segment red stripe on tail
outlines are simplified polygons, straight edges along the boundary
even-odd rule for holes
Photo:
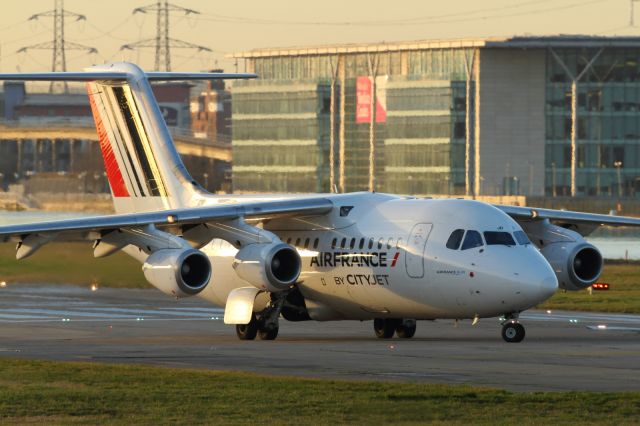
[[[95,123],[107,175],[114,197],[129,197],[130,195],[128,191],[118,164],[109,138],[91,91],[91,86],[87,83],[87,88],[92,112]]]

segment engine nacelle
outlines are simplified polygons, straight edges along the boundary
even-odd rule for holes
[[[164,249],[155,252],[148,257],[144,263],[142,268],[147,281],[166,294],[176,297],[186,297],[196,295],[206,287],[210,280],[212,272],[211,264],[207,256],[200,251],[193,249]]]
[[[294,248],[281,242],[269,244],[250,244],[240,249],[234,260],[233,266],[238,276],[259,289],[274,292],[285,290],[295,283],[300,275],[302,264],[300,256]]]
[[[556,273],[559,287],[565,290],[574,291],[584,289],[592,285],[600,277],[603,267],[603,258],[599,250],[594,246],[585,241],[581,235],[574,231],[551,224],[547,221],[531,224],[522,224],[530,238],[539,248]]]

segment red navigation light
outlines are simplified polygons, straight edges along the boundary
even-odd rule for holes
[[[595,290],[609,290],[610,286],[608,283],[595,283],[592,285],[592,289]]]

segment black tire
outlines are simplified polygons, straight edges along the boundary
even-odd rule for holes
[[[411,338],[415,335],[416,329],[416,325],[415,323],[411,326],[407,326],[402,324],[397,327],[396,329],[396,333],[399,338],[402,338],[407,339]]]
[[[387,319],[376,318],[374,321],[374,329],[376,337],[384,339],[392,338],[396,331],[398,325],[398,321],[394,319]]]
[[[250,324],[236,324],[236,334],[240,340],[254,340],[258,332],[258,324],[255,315],[254,315],[249,323]]]
[[[502,331],[502,336],[505,341],[509,343],[516,343],[520,342],[524,339],[525,335],[525,328],[519,323],[513,322],[509,322],[503,326]]]
[[[262,328],[258,330],[258,334],[260,339],[263,340],[275,340],[278,335],[279,329],[279,327],[272,327],[274,328],[266,329]]]

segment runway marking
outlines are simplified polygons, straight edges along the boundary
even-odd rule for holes
[[[223,314],[223,310],[214,308],[206,312],[200,312],[189,309],[184,309],[179,311],[173,310],[158,309],[154,310],[146,309],[139,309],[141,310],[109,307],[101,307],[99,308],[81,308],[82,312],[86,310],[97,311],[116,312],[125,313],[129,312],[138,316],[143,313],[147,315],[152,315],[157,314],[175,316],[210,316],[214,314],[218,315]]]
[[[85,322],[92,321],[106,322],[111,321],[165,321],[169,320],[208,321],[220,319],[224,314],[224,310],[214,307],[208,308],[187,307],[170,307],[154,309],[139,309],[137,305],[129,307],[115,307],[108,305],[100,304],[76,306],[67,306],[63,309],[43,309],[40,302],[37,307],[29,303],[19,307],[14,306],[7,308],[0,307],[0,322],[38,322],[81,321]]]
[[[583,313],[583,312],[574,314],[570,312],[554,313],[549,314],[545,313],[540,313],[533,312],[520,315],[520,319],[524,320],[539,321],[569,321],[576,320],[582,322],[615,322],[631,324],[640,324],[640,315],[620,314]]]

